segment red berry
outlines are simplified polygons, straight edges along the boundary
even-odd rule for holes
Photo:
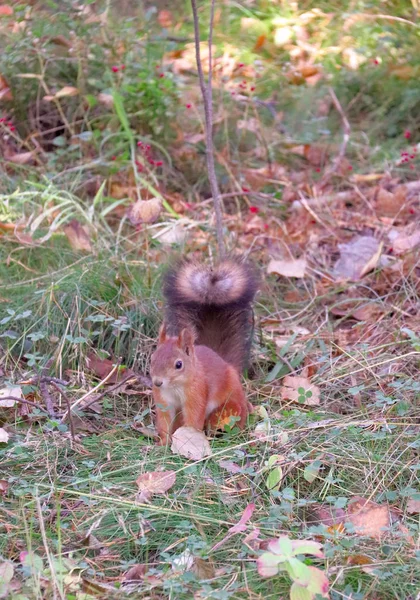
[[[14,130],[15,132],[16,127],[12,125],[10,125],[9,128],[9,130],[13,132]]]
[[[187,103],[186,106],[187,109],[189,109],[193,106],[192,105],[191,103]]]
[[[246,193],[250,192],[250,189],[246,187],[242,187],[242,191]]]
[[[416,212],[414,208],[410,208],[409,210],[410,214],[415,214],[415,212]]]
[[[158,167],[163,165],[163,161],[155,161],[155,166],[159,166]]]
[[[354,169],[353,168],[350,164],[348,167],[349,172],[350,171]]]
[[[117,73],[119,71],[119,67],[117,66],[112,66],[111,68],[114,73]]]
[[[164,73],[159,73],[159,78],[164,78],[165,77]]]
[[[320,168],[316,168],[315,170],[317,173],[321,172],[321,169]]]
[[[374,59],[374,61],[373,61],[375,65],[378,65],[379,64],[379,60],[378,59]]]
[[[239,63],[238,66],[238,68],[243,68],[245,66],[244,63]]]
[[[415,167],[412,163],[411,165],[410,163],[409,168],[413,170]]]
[[[255,206],[250,206],[249,209],[250,212],[254,214],[258,213],[259,212],[259,208]]]
[[[253,87],[250,87],[250,91],[255,91],[256,87],[255,89],[255,86],[251,86]]]
[[[112,156],[111,159],[113,161],[117,160],[116,159],[116,156]]]
[[[122,64],[120,68],[121,70],[125,70],[126,69],[126,65],[124,64]]]
[[[411,132],[408,130],[407,129],[404,133],[404,137],[407,139],[409,139],[411,136]]]

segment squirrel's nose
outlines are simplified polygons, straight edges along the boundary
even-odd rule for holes
[[[154,378],[153,381],[153,385],[155,385],[157,387],[161,387],[163,382],[162,380],[158,378]]]

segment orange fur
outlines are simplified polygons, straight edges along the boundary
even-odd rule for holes
[[[156,408],[156,424],[161,444],[167,444],[173,432],[179,427],[183,425],[200,430],[207,428],[214,430],[222,428],[230,420],[230,416],[239,417],[238,426],[244,427],[249,410],[249,406],[242,387],[239,374],[233,366],[229,364],[208,347],[202,346],[194,346],[194,335],[191,329],[183,329],[177,338],[166,338],[166,332],[161,329],[158,348],[152,357],[151,371],[153,383],[153,395]],[[182,367],[177,369],[176,364],[182,363]]]

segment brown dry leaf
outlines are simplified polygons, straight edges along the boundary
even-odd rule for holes
[[[219,461],[218,462],[219,466],[229,472],[229,473],[236,474],[242,471],[242,468],[231,460],[221,460]]]
[[[194,565],[193,570],[197,576],[198,580],[204,580],[213,579],[215,576],[215,567],[213,562],[208,559],[206,560],[199,557],[194,557]]]
[[[321,144],[305,144],[304,147],[304,155],[307,161],[312,165],[316,167],[320,167],[326,163],[328,159],[328,150],[326,146]]]
[[[9,485],[8,481],[3,479],[1,479],[0,482],[0,496],[4,496],[7,492]]]
[[[139,581],[144,579],[145,575],[149,571],[149,566],[145,564],[137,564],[132,566],[129,570],[124,573],[123,577],[123,581]]]
[[[5,152],[5,156],[9,162],[16,164],[22,165],[27,164],[32,161],[33,161],[35,155],[34,151],[28,151],[30,152],[15,153],[8,155],[7,156]]]
[[[43,100],[47,101],[51,101],[57,99],[59,99],[65,97],[72,97],[77,95],[80,93],[78,89],[79,88],[77,88],[73,86],[65,86],[62,88],[53,95],[47,95],[43,97]]]
[[[12,399],[1,399],[3,398],[10,397],[19,399],[23,397],[22,391],[20,386],[10,386],[0,390],[0,407],[5,408],[9,408],[15,406],[16,401]]]
[[[130,198],[134,199],[136,196],[136,187],[133,185],[120,183],[122,182],[113,181],[110,186],[109,194],[112,198],[119,199]]]
[[[420,500],[412,498],[409,498],[406,509],[409,514],[419,514],[420,512]]]
[[[209,442],[203,432],[197,430],[191,427],[181,427],[175,431],[172,437],[172,442],[171,449],[174,454],[177,454],[193,460],[200,460],[203,458],[212,454]]]
[[[267,268],[267,273],[270,274],[274,273],[285,277],[304,278],[307,264],[305,257],[300,259],[284,260],[271,260]]]
[[[168,470],[170,471],[156,471],[143,473],[137,478],[136,483],[139,488],[139,492],[136,499],[140,502],[147,502],[155,494],[163,494],[169,490],[175,483],[176,479],[176,475],[175,471]]]
[[[89,231],[87,227],[82,225],[81,223],[74,219],[67,224],[64,228],[64,232],[69,241],[70,245],[74,250],[81,251],[92,252],[92,247],[89,234]]]
[[[103,360],[91,352],[87,357],[86,362],[88,369],[92,371],[100,380],[104,379],[112,372],[115,367],[116,361],[104,358]],[[109,384],[113,384],[118,382],[125,376],[131,373],[132,371],[121,365],[106,382]]]
[[[7,443],[9,439],[9,435],[7,431],[5,429],[1,428],[0,429],[0,443]]]
[[[158,218],[162,209],[162,202],[160,198],[153,198],[149,200],[137,200],[128,210],[127,216],[132,224],[136,226],[141,223],[154,223]]]
[[[13,11],[14,12],[12,7],[8,5],[3,4],[1,5],[0,6],[0,16],[9,16],[13,15]]]
[[[13,96],[8,83],[6,79],[0,74],[0,101],[5,100],[5,101],[9,101],[13,100]]]
[[[366,536],[374,538],[380,538],[386,533],[385,529],[389,527],[391,523],[389,507],[386,505],[380,505],[363,497],[355,496],[349,503],[347,511],[346,522],[350,522],[353,526],[357,535]]]
[[[161,10],[158,14],[157,20],[158,20],[159,25],[163,28],[169,28],[173,26],[173,16],[171,12],[167,10]]]
[[[350,280],[356,281],[360,279],[366,274],[377,266],[382,251],[383,243],[370,236],[357,236],[349,242],[345,244],[337,244],[340,251],[340,257],[334,266],[333,273],[337,281]]]
[[[365,565],[369,565],[373,563],[373,559],[366,555],[356,554],[355,555],[351,555],[347,557],[347,561],[346,559],[347,564],[354,566]]]
[[[376,211],[379,216],[394,217],[399,213],[405,204],[407,191],[405,186],[398,186],[394,193],[382,188],[379,189],[376,197]]]
[[[65,86],[55,93],[55,98],[70,97],[75,96],[79,94],[79,89],[73,86]]]
[[[392,239],[393,250],[394,254],[399,255],[409,251],[413,249],[420,244],[420,229],[409,235],[408,235],[403,232],[398,235]]]
[[[107,93],[102,92],[98,94],[97,99],[99,103],[104,105],[107,108],[112,108],[114,105],[114,99],[112,95]]]
[[[307,406],[316,406],[320,404],[320,390],[316,385],[312,384],[308,378],[300,376],[286,376],[282,381],[283,384],[280,391],[282,400],[291,400]]]

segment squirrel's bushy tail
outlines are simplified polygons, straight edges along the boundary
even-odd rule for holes
[[[238,258],[228,258],[219,262],[214,268],[190,259],[183,259],[171,267],[165,276],[163,292],[166,302],[166,322],[169,335],[177,336],[183,327],[194,327],[197,338],[196,343],[210,348],[240,371],[246,366],[251,342],[253,326],[252,304],[258,285],[258,279],[255,269],[249,264]]]

